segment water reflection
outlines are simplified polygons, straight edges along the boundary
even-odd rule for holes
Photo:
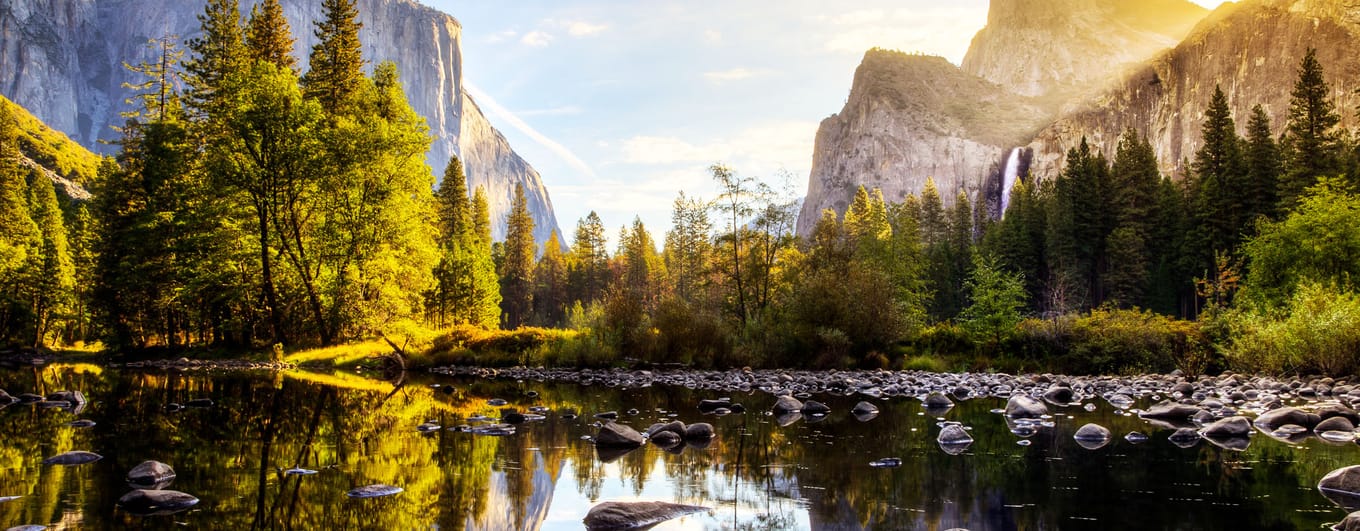
[[[1173,430],[1122,414],[1101,400],[1094,412],[1080,406],[1054,407],[1051,423],[1010,423],[994,410],[1004,405],[997,399],[964,400],[944,410],[926,412],[914,399],[873,400],[878,415],[849,413],[862,397],[816,397],[833,409],[827,417],[767,416],[774,399],[761,393],[730,397],[747,411],[707,416],[697,408],[701,400],[721,397],[685,389],[560,385],[411,376],[400,385],[347,375],[123,373],[85,365],[0,373],[0,388],[13,394],[81,390],[89,400],[83,412],[15,404],[0,411],[0,501],[0,527],[39,523],[56,529],[109,527],[249,529],[577,529],[591,505],[604,500],[656,500],[703,505],[712,509],[656,528],[805,529],[1055,529],[1098,525],[1114,528],[1316,528],[1345,516],[1312,488],[1327,471],[1356,462],[1360,449],[1353,443],[1332,446],[1312,437],[1297,447],[1261,433],[1242,441],[1200,441],[1181,449],[1167,440]],[[620,410],[619,421],[644,431],[653,422],[712,423],[718,435],[707,447],[679,445],[671,451],[652,445],[614,456],[600,455],[585,437],[596,434],[595,413]],[[201,499],[196,506],[175,515],[140,517],[118,508],[129,470],[148,459],[169,463],[178,474],[172,487]],[[515,424],[515,433],[496,437],[456,429],[490,426],[508,417],[505,408],[545,415],[543,420]],[[970,446],[944,449],[936,442],[942,426],[954,422],[969,427]],[[98,452],[104,459],[74,467],[42,466],[42,459],[73,451]],[[1081,445],[1072,434],[1087,421],[1109,428],[1113,437],[1101,445]],[[374,498],[349,498],[351,489],[386,484],[403,492]],[[197,400],[211,400],[211,407],[173,409]],[[1136,430],[1150,435],[1137,445],[1124,436]],[[69,426],[78,418],[94,422],[91,428]]]

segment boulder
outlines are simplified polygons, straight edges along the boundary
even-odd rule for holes
[[[956,424],[948,424],[941,429],[937,437],[937,442],[942,445],[956,445],[973,443],[973,439],[966,429],[962,425]]]
[[[1005,408],[1005,416],[1012,418],[1038,418],[1049,413],[1047,408],[1043,403],[1036,400],[1025,395],[1014,395],[1009,399]]]
[[[381,484],[375,484],[353,489],[347,492],[347,496],[351,498],[358,498],[362,499],[382,497],[398,494],[404,491],[404,488]]]
[[[81,391],[58,391],[48,395],[45,399],[48,401],[59,402],[67,402],[72,406],[76,406],[84,404],[87,402],[85,397]]]
[[[129,485],[140,488],[161,489],[169,485],[175,479],[176,474],[173,468],[166,464],[158,461],[148,460],[134,467],[128,474],[126,478]]]
[[[696,423],[685,426],[684,435],[684,439],[688,441],[707,441],[713,439],[716,435],[713,425],[706,423]]]
[[[779,397],[770,410],[777,416],[789,413],[794,413],[801,412],[804,406],[802,402],[791,396],[785,395]]]
[[[1360,509],[1360,465],[1354,465],[1334,470],[1323,477],[1317,485],[1319,492],[1337,505],[1348,510]]]
[[[583,521],[589,531],[615,531],[643,529],[685,515],[709,510],[705,507],[661,502],[610,502],[599,503],[590,509]]]
[[[655,445],[662,448],[672,448],[681,444],[682,440],[681,435],[671,431],[659,431],[648,439]]]
[[[828,414],[832,411],[829,406],[813,400],[807,400],[803,405],[800,412],[807,416],[824,415]]]
[[[1314,428],[1314,432],[1320,434],[1329,431],[1353,432],[1355,429],[1353,422],[1344,416],[1333,416],[1318,423]]]
[[[1237,438],[1248,437],[1252,432],[1252,424],[1246,417],[1240,416],[1234,416],[1215,421],[1204,427],[1201,434],[1206,438],[1217,439]]]
[[[1178,447],[1185,448],[1191,447],[1198,443],[1201,438],[1200,434],[1195,430],[1191,428],[1180,428],[1168,437],[1168,440]]]
[[[139,489],[128,493],[118,500],[117,505],[123,510],[138,516],[158,516],[175,514],[186,510],[196,505],[199,501],[196,497],[182,492],[170,490],[143,490]]]
[[[954,403],[943,393],[937,391],[929,393],[923,401],[924,407],[931,409],[949,408],[954,406]]]
[[[1057,405],[1064,405],[1072,403],[1075,398],[1075,394],[1071,388],[1066,386],[1053,386],[1043,394],[1044,400]]]
[[[866,401],[860,401],[851,410],[852,414],[858,416],[870,415],[879,413],[879,408],[873,404]]]
[[[1196,406],[1181,404],[1169,401],[1164,401],[1154,405],[1147,409],[1138,413],[1141,418],[1167,420],[1184,420],[1189,419],[1204,410]]]
[[[610,421],[602,425],[595,439],[595,445],[599,447],[622,448],[635,448],[641,446],[645,443],[644,437],[638,432],[629,426]]]
[[[1089,423],[1080,427],[1074,434],[1074,439],[1081,441],[1107,441],[1113,437],[1109,429],[1094,423]]]
[[[703,413],[711,413],[718,409],[726,409],[731,405],[730,401],[726,399],[720,399],[718,400],[701,400],[698,406],[699,411]]]
[[[667,423],[657,423],[648,428],[647,435],[650,439],[663,432],[671,432],[680,437],[684,436],[686,427],[684,423],[678,420]]]
[[[1294,424],[1309,429],[1313,428],[1322,420],[1319,415],[1301,410],[1293,407],[1283,407],[1262,413],[1255,421],[1255,425],[1270,431],[1276,427],[1288,424]]]

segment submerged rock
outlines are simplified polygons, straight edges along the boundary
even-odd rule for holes
[[[1196,445],[1201,438],[1200,434],[1195,430],[1191,428],[1180,428],[1168,437],[1168,440],[1178,447],[1184,448],[1188,448]]]
[[[353,489],[347,492],[348,498],[357,498],[362,499],[382,497],[398,494],[404,491],[404,488],[381,484],[375,484]]]
[[[603,502],[591,508],[583,521],[587,529],[593,531],[618,531],[644,529],[678,517],[708,510],[707,507],[661,502]]]
[[[947,424],[941,430],[937,437],[937,443],[944,445],[952,445],[969,444],[973,442],[973,438],[963,426],[958,424]]]
[[[1287,424],[1295,424],[1311,430],[1322,420],[1318,414],[1306,412],[1295,407],[1283,407],[1262,413],[1255,421],[1256,426],[1269,430]]]
[[[785,395],[779,397],[770,410],[777,416],[788,413],[800,413],[803,409],[804,405],[801,401],[791,396]]]
[[[185,511],[199,503],[199,499],[191,495],[182,492],[170,490],[142,490],[138,489],[128,493],[120,498],[117,503],[120,508],[132,514],[140,516],[158,516],[174,514]]]
[[[923,402],[924,407],[929,408],[952,408],[955,404],[943,393],[936,391],[926,396]]]
[[[283,474],[287,475],[291,475],[304,476],[314,475],[318,473],[316,470],[306,469],[298,467],[294,467],[283,471]]]
[[[682,437],[675,432],[666,430],[668,431],[660,431],[649,437],[649,440],[656,446],[666,449],[673,448],[679,446],[683,441]]]
[[[73,466],[85,464],[101,460],[102,456],[98,454],[86,451],[71,451],[47,458],[41,462],[45,465],[52,465]]]
[[[1340,522],[1331,527],[1332,530],[1337,531],[1360,531],[1360,510],[1349,514]]]
[[[899,458],[882,458],[869,463],[869,466],[875,468],[883,468],[898,467],[902,465],[902,460]]]
[[[1089,423],[1080,427],[1074,434],[1074,439],[1081,441],[1107,441],[1111,439],[1112,435],[1109,429],[1094,423]]]
[[[860,401],[851,409],[851,413],[856,416],[875,415],[880,412],[879,408],[875,405],[866,401]]]
[[[1360,465],[1353,465],[1334,470],[1325,475],[1316,485],[1321,494],[1339,506],[1348,510],[1360,509]]]
[[[1251,422],[1245,417],[1239,416],[1234,416],[1213,422],[1205,427],[1202,432],[1202,435],[1207,438],[1221,439],[1232,438],[1247,437],[1251,434],[1253,430]]]
[[[1005,408],[1005,416],[1012,418],[1038,418],[1048,414],[1047,408],[1043,403],[1024,395],[1014,395],[1009,399]]]
[[[69,422],[66,425],[70,427],[77,428],[88,428],[93,427],[97,424],[94,421],[86,419],[80,419],[75,421]]]
[[[162,489],[172,483],[176,476],[176,472],[168,465],[159,461],[149,460],[134,467],[128,474],[126,478],[129,485],[139,488],[154,489]]]
[[[1336,431],[1353,432],[1355,429],[1354,423],[1344,416],[1333,416],[1318,423],[1314,428],[1314,432],[1320,435],[1325,432],[1330,431]]]
[[[826,415],[830,413],[831,411],[830,407],[817,401],[809,400],[804,403],[801,412],[805,415],[811,416]]]
[[[629,426],[610,421],[601,426],[595,438],[595,445],[599,447],[622,448],[634,448],[642,446],[645,442],[644,436]]]
[[[1172,420],[1184,420],[1192,418],[1197,414],[1203,411],[1201,408],[1194,406],[1167,401],[1156,404],[1146,410],[1139,412],[1139,417],[1147,419]]]
[[[712,439],[716,436],[714,428],[711,424],[705,423],[696,423],[685,426],[684,435],[684,439],[688,441],[707,441]]]

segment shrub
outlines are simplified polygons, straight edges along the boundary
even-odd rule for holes
[[[1235,338],[1227,350],[1228,358],[1234,368],[1245,371],[1286,372],[1319,372],[1336,376],[1353,374],[1360,366],[1360,299],[1353,293],[1315,283],[1305,283],[1293,294],[1282,314],[1236,314]]]

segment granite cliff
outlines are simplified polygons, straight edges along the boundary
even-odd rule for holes
[[[9,0],[0,4],[0,92],[86,147],[107,153],[115,148],[100,142],[114,138],[129,91],[121,85],[134,79],[120,64],[140,62],[149,55],[148,40],[174,34],[184,40],[197,36],[203,2],[182,0]],[[426,160],[439,176],[452,154],[462,157],[471,187],[486,186],[493,219],[493,236],[502,239],[515,185],[523,184],[536,223],[535,238],[542,243],[557,226],[550,198],[538,172],[518,156],[463,89],[460,25],[453,17],[409,0],[358,0],[365,58],[372,63],[391,60],[398,65],[410,104],[427,120],[434,142]],[[312,21],[321,18],[320,1],[281,0],[297,41],[295,52],[303,65],[314,39]],[[253,1],[242,0],[242,13],[248,13]]]
[[[1119,134],[1130,127],[1148,136],[1157,153],[1164,173],[1180,179],[1184,174],[1183,161],[1192,158],[1199,147],[1201,123],[1215,86],[1222,86],[1241,133],[1252,106],[1259,104],[1265,108],[1277,133],[1282,131],[1287,120],[1291,93],[1300,62],[1309,47],[1316,49],[1344,127],[1356,126],[1354,110],[1360,101],[1355,92],[1360,74],[1360,61],[1354,51],[1360,48],[1360,0],[1249,0],[1219,7],[1174,48],[1148,60],[1096,94],[1072,105],[1028,145],[1034,152],[1033,172],[1040,176],[1051,175],[1059,169],[1066,151],[1084,137],[1106,153],[1113,153]]]

